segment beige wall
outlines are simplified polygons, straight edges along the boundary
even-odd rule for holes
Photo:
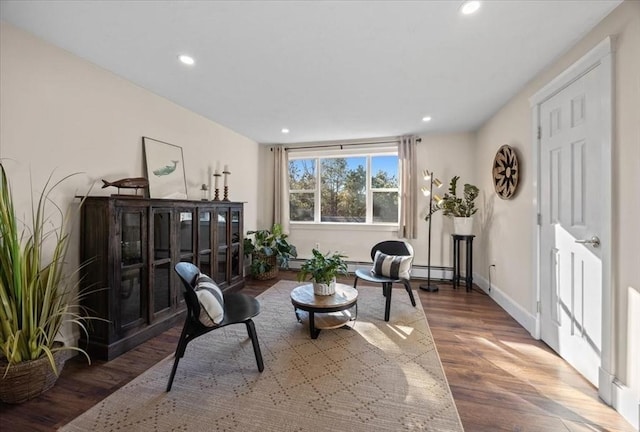
[[[189,199],[200,200],[200,184],[210,182],[210,172],[217,160],[230,165],[230,198],[235,201],[246,201],[246,226],[255,226],[257,216],[258,144],[253,141],[162,98],[69,53],[46,43],[2,21],[0,29],[0,155],[10,175],[18,214],[28,214],[29,174],[33,177],[34,188],[41,187],[54,168],[57,178],[73,172],[85,172],[64,183],[54,198],[64,209],[75,194],[84,194],[93,181],[145,176],[142,142],[142,136],[148,136],[183,147]],[[99,184],[92,193],[106,195],[117,193],[115,188],[100,189]],[[77,248],[71,245],[70,252],[77,261]]]
[[[4,23],[0,24],[0,157],[15,159],[8,166],[17,196],[24,197],[28,192],[27,176],[30,168],[35,184],[39,186],[54,167],[62,175],[74,171],[87,172],[61,189],[60,199],[69,201],[75,193],[83,193],[91,181],[144,175],[141,137],[144,135],[183,146],[190,199],[199,199],[198,185],[208,181],[211,168],[217,159],[229,164],[233,173],[230,179],[231,199],[247,202],[246,229],[263,228],[271,224],[272,185],[271,155],[267,148],[178,106],[89,63],[40,41]],[[640,1],[626,1],[575,46],[532,81],[475,134],[424,136],[418,148],[418,168],[432,170],[446,184],[453,175],[461,175],[461,181],[475,183],[482,189],[480,203],[483,211],[477,215],[474,271],[487,280],[490,263],[496,265],[491,282],[527,313],[534,315],[535,288],[532,286],[534,173],[529,170],[532,155],[529,97],[608,35],[616,35],[615,69],[616,68],[613,221],[617,375],[640,394],[640,354],[629,329],[638,327],[638,315],[627,311],[637,310],[637,294],[640,292]],[[304,256],[317,243],[343,251],[354,261],[369,261],[368,250],[374,242],[398,235],[395,232],[292,230],[292,239]],[[491,181],[491,164],[496,151],[504,143],[517,148],[522,168],[518,194],[507,202],[496,198]],[[449,221],[438,215],[433,219],[432,265],[450,265]],[[427,223],[419,224],[419,237],[411,241],[416,250],[416,264],[426,264]],[[421,197],[420,209],[426,209],[427,199]],[[96,193],[110,194],[114,191],[96,189]],[[631,298],[636,309],[626,307]],[[20,206],[25,211],[27,202],[25,197]]]
[[[292,224],[290,228],[290,241],[297,246],[300,258],[306,258],[311,255],[311,251],[318,243],[321,251],[336,250],[347,254],[349,261],[370,262],[370,249],[376,242],[398,238],[397,228],[386,228],[343,225],[337,227],[300,225]],[[473,156],[475,134],[461,134],[422,136],[422,141],[417,144],[418,171],[426,169],[433,171],[444,184],[438,193],[442,194],[446,192],[450,178],[455,175],[460,175],[459,187],[460,191],[463,183],[474,183],[476,169]],[[452,228],[452,222],[440,213],[435,213],[432,225],[432,250],[431,265],[436,266],[451,266],[451,244],[450,235]],[[428,207],[428,199],[419,193],[418,200],[419,217],[417,238],[408,240],[415,249],[415,264],[427,265],[427,249],[428,225],[424,220]],[[262,211],[258,218],[260,228],[270,227],[272,220],[273,189],[271,180],[260,183]],[[262,163],[261,171],[267,179],[273,179],[272,154],[267,146],[260,150]],[[419,179],[418,188],[427,184]]]
[[[535,173],[530,172],[530,162],[533,158],[531,122],[531,110],[528,99],[537,91],[609,35],[615,36],[615,108],[613,156],[613,289],[615,297],[616,343],[616,374],[623,382],[633,385],[636,395],[640,395],[640,388],[637,382],[629,383],[629,378],[634,375],[633,369],[640,365],[640,352],[633,353],[628,350],[629,330],[637,325],[637,317],[629,317],[627,311],[630,291],[640,292],[640,254],[637,249],[640,242],[640,190],[640,1],[625,1],[574,47],[533,80],[478,131],[477,158],[479,164],[478,179],[481,187],[489,196],[492,186],[489,166],[500,144],[510,144],[518,150],[522,169],[518,196],[509,201],[490,199],[491,215],[490,222],[482,236],[482,253],[477,256],[479,263],[475,268],[483,277],[487,278],[487,263],[494,261],[498,264],[491,281],[528,312],[534,314],[535,289],[532,285],[533,257],[532,233],[535,227],[533,222]]]
[[[426,169],[434,172],[435,177],[439,179],[443,184],[440,189],[434,189],[433,194],[443,195],[448,191],[449,181],[455,175],[461,176],[458,182],[458,195],[462,192],[464,183],[476,184],[476,173],[478,169],[474,158],[475,134],[461,133],[455,134],[422,135],[422,142],[418,144],[417,155],[418,172]],[[433,215],[432,223],[431,260],[431,266],[452,266],[451,235],[453,227],[451,218],[443,216],[441,211]],[[418,197],[419,218],[418,229],[418,238],[410,241],[414,247],[417,264],[427,265],[428,245],[428,223],[423,219],[428,212],[429,200],[419,192]],[[475,217],[477,223],[474,232],[478,234],[482,216],[480,211]],[[428,184],[420,178],[418,182],[418,189]],[[476,203],[481,202],[484,197],[480,196]]]
[[[89,180],[110,179],[145,175],[141,136],[148,136],[183,147],[189,199],[200,199],[199,185],[210,182],[210,172],[217,160],[230,165],[230,199],[247,202],[247,218],[250,226],[256,218],[258,145],[253,141],[143,89],[117,76],[3,22],[1,26],[0,98],[0,157],[13,159],[24,168],[30,166],[36,186],[55,168],[61,174],[77,171],[85,171]],[[112,194],[116,189],[98,190],[96,194]],[[26,183],[15,181],[14,187],[26,187]]]

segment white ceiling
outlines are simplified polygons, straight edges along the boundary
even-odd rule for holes
[[[484,1],[476,15],[464,16],[459,13],[460,1],[107,1],[1,1],[1,18],[172,101],[261,143],[286,143],[396,136],[405,134],[474,131],[541,70],[583,37],[622,0]],[[178,62],[176,56],[187,52],[197,60],[191,68]],[[434,119],[427,124],[420,120],[427,114]],[[287,136],[281,133],[283,126],[292,130]]]

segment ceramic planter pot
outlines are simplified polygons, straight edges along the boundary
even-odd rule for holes
[[[335,286],[336,282],[334,278],[330,284],[319,283],[313,282],[313,287],[315,296],[316,295],[333,295],[335,292]]]
[[[453,217],[454,227],[454,234],[463,235],[472,235],[473,231],[473,217]]]

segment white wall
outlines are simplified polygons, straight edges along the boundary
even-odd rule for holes
[[[637,249],[640,242],[640,131],[640,1],[625,1],[570,50],[534,79],[478,131],[477,158],[480,169],[478,173],[480,186],[489,195],[493,187],[489,165],[501,144],[509,144],[518,149],[522,171],[518,195],[513,200],[488,199],[492,210],[482,243],[483,253],[477,255],[479,263],[476,267],[482,278],[488,278],[488,263],[496,262],[496,272],[492,274],[492,282],[519,307],[533,315],[535,308],[535,292],[532,282],[533,247],[532,242],[535,174],[529,170],[532,156],[531,110],[528,99],[538,90],[609,35],[615,36],[614,69],[615,67],[613,170],[613,282],[614,300],[616,375],[622,383],[629,385],[635,398],[635,418],[640,397],[640,388],[637,378],[640,355],[637,344],[628,343],[639,335],[631,330],[638,327],[639,317],[630,315],[628,305],[636,293],[640,292],[640,254]]]
[[[41,188],[53,169],[57,179],[72,172],[86,173],[66,181],[53,197],[65,209],[76,194],[85,194],[91,182],[106,179],[111,181],[126,177],[145,176],[142,137],[147,136],[180,146],[183,150],[189,199],[200,200],[200,184],[210,182],[210,172],[217,160],[230,165],[231,175],[229,179],[231,201],[246,201],[246,226],[255,226],[257,216],[258,144],[220,125],[202,117],[67,52],[46,43],[4,22],[0,23],[0,156],[9,174],[18,215],[29,213],[30,174],[35,188]],[[78,227],[76,225],[69,258],[72,263],[78,261]],[[117,193],[115,188],[102,189],[98,186],[92,193],[106,195]]]

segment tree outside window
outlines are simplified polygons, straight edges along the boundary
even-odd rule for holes
[[[290,201],[290,221],[314,221],[315,207],[316,171],[316,159],[298,159],[289,161],[289,179]]]
[[[294,222],[346,223],[398,223],[399,204],[398,158],[396,153],[385,155],[367,155],[340,157],[293,159],[289,161],[290,220]]]
[[[398,191],[399,187],[398,176],[398,156],[375,156],[371,158],[371,171],[373,174],[371,178],[371,190],[373,205],[373,223],[387,223],[398,222]]]

